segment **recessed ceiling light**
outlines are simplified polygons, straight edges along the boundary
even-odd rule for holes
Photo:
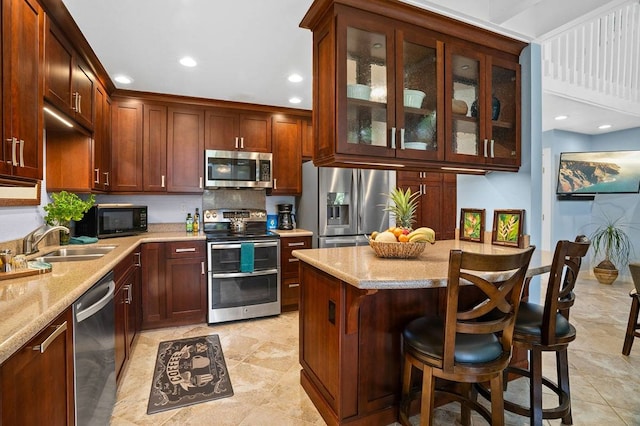
[[[559,115],[555,117],[556,118],[554,119],[559,121],[567,119],[569,117],[566,115]]]
[[[133,81],[134,80],[125,75],[116,75],[114,78],[115,81],[122,84],[131,84]]]
[[[298,74],[294,74],[296,73],[292,74],[287,79],[291,82],[297,83],[302,81],[303,79],[303,77]]]
[[[609,124],[604,124],[599,126],[598,125],[598,129],[602,130],[611,128],[613,126]]]
[[[289,102],[293,104],[297,104],[301,103],[301,99],[297,97],[293,97],[289,99]]]
[[[182,58],[178,61],[184,66],[189,67],[194,67],[198,64],[197,63],[193,58],[187,56]]]

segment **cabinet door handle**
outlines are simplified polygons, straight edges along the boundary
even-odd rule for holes
[[[190,247],[188,248],[179,248],[175,249],[176,254],[177,253],[192,252],[196,252],[196,248],[194,247]]]
[[[134,258],[135,258],[134,262],[134,266],[139,267],[141,266],[141,253],[139,252],[135,253],[134,254]]]
[[[12,145],[12,162],[11,162],[13,166],[18,166],[16,149],[17,141],[18,140],[14,137],[10,138],[12,139],[8,139],[8,141],[11,141]]]
[[[103,173],[105,176],[105,186],[109,186],[110,185],[109,180],[109,172],[105,172]]]
[[[19,165],[20,167],[24,167],[24,140],[19,140],[20,150],[20,158]]]
[[[94,169],[95,175],[94,183],[97,184],[101,183],[100,182],[99,174],[100,176],[99,168],[96,168]]]
[[[392,149],[396,149],[396,129],[397,128],[393,127],[391,129],[391,147]]]
[[[203,187],[203,178],[201,175],[199,178],[199,188],[202,189]]]
[[[82,114],[81,105],[81,94],[78,93],[77,100],[78,98],[78,113]]]
[[[127,304],[131,304],[132,302],[132,285],[130,284],[128,284],[124,286],[124,290],[127,292],[125,302],[123,303]]]
[[[276,190],[277,190],[277,178],[274,178],[273,181],[273,189]]]
[[[290,263],[299,262],[299,259],[297,258],[289,258],[288,261]]]
[[[244,149],[244,137],[240,137],[240,148],[243,149]]]
[[[488,144],[488,140],[486,139],[484,139],[484,157],[487,157],[488,155],[488,150],[487,146]]]
[[[161,187],[164,188],[165,186],[165,175],[162,175],[161,178]]]
[[[201,275],[205,275],[205,263],[203,260],[201,263]]]
[[[238,149],[239,147],[239,137],[235,137],[235,148]]]
[[[403,150],[405,149],[405,130],[406,129],[402,128],[400,130],[400,149]]]
[[[495,158],[494,151],[494,139],[491,139],[490,150],[491,158]]]
[[[305,242],[296,242],[294,243],[287,243],[287,246],[290,247],[296,247],[305,246]]]
[[[298,287],[301,285],[298,283],[292,283],[288,285],[289,288],[293,288]]]
[[[56,338],[67,330],[67,323],[65,320],[63,323],[57,326],[51,326],[56,328],[40,345],[33,346],[32,349],[35,351],[39,351],[40,353],[44,353],[48,347]]]

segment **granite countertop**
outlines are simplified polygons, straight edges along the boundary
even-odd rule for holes
[[[282,238],[290,237],[294,237],[313,236],[313,232],[303,229],[295,228],[297,229],[289,230],[285,230],[275,229],[271,231],[275,233],[276,233]]]
[[[449,253],[451,249],[459,249],[480,253],[494,254],[521,251],[521,249],[488,244],[454,240],[443,240],[427,246],[422,254],[416,258],[408,259],[389,259],[377,257],[371,247],[365,246],[296,250],[292,252],[293,256],[335,277],[360,289],[392,289],[442,287],[447,283]],[[548,272],[553,259],[553,253],[536,249],[532,257],[527,275],[531,276]]]
[[[113,268],[138,246],[142,243],[194,240],[206,240],[205,234],[188,234],[184,231],[154,232],[134,236],[113,238],[100,240],[94,244],[88,244],[83,246],[116,245],[115,249],[98,259],[81,261],[59,262],[52,263],[52,271],[48,273],[0,281],[0,360],[0,364],[20,348],[80,297],[88,289]],[[30,257],[36,257],[58,248],[59,246],[40,247],[39,253]]]

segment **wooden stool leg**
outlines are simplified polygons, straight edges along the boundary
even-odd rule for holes
[[[400,420],[401,425],[410,426],[409,416],[409,412],[411,403],[410,394],[411,378],[412,374],[413,366],[409,359],[405,356],[403,375],[402,390],[400,406]]]
[[[529,367],[531,376],[530,385],[530,412],[531,426],[541,426],[543,417],[542,406],[542,351],[538,348],[534,346],[530,352],[530,365]]]
[[[421,400],[420,421],[420,426],[432,426],[432,422],[434,403],[435,383],[435,379],[433,376],[432,368],[426,365],[425,364],[423,371],[422,394]]]
[[[622,351],[623,355],[628,356],[630,353],[634,338],[635,334],[635,330],[637,327],[640,308],[640,302],[638,296],[632,296],[632,302],[626,334]]]
[[[498,374],[492,378],[490,382],[491,392],[491,408],[492,426],[504,426],[504,411],[503,388],[503,379],[502,374]]]
[[[570,390],[569,376],[568,365],[568,352],[566,347],[565,349],[557,352],[556,353],[557,374],[558,380],[558,387],[568,396],[569,409],[568,413],[562,418],[562,424],[567,425],[572,425],[571,401]],[[559,403],[560,405],[564,402],[560,400]]]

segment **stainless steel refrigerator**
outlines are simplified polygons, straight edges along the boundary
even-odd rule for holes
[[[297,201],[296,226],[314,232],[313,246],[318,248],[363,245],[368,245],[367,236],[372,232],[389,228],[389,213],[383,210],[388,200],[387,195],[395,184],[395,172],[380,170],[316,167],[310,162],[303,163],[303,194]]]

